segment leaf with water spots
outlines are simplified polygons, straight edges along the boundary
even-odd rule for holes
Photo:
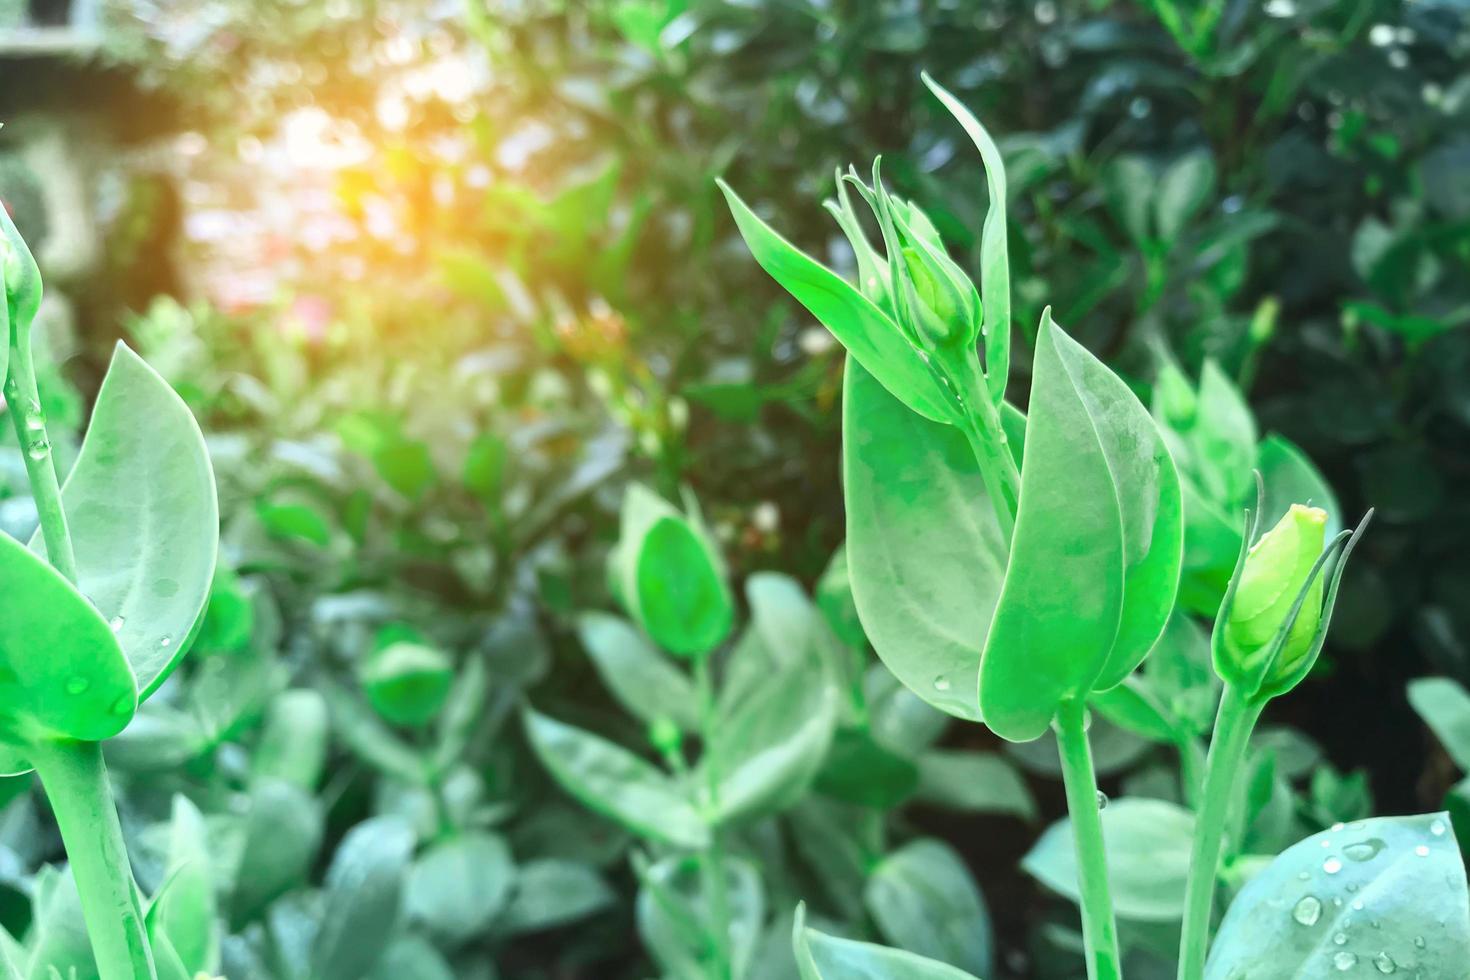
[[[136,710],[137,696],[133,675],[110,627],[90,602],[48,564],[11,537],[0,533],[0,768],[2,772],[26,771],[24,746],[42,738],[104,739],[121,732]]]
[[[61,492],[76,555],[79,587],[108,621],[134,673],[142,700],[161,684],[187,647],[208,602],[218,549],[218,508],[213,472],[200,429],[184,402],[162,378],[124,344],[117,345],[78,458]],[[32,549],[44,556],[45,546],[38,532],[31,542]]]
[[[1239,892],[1223,920],[1205,971],[1205,980],[1296,980],[1300,978],[1402,976],[1408,978],[1448,978],[1462,976],[1470,957],[1470,909],[1464,865],[1448,817],[1444,813],[1402,817],[1383,817],[1336,826],[1289,847]]]

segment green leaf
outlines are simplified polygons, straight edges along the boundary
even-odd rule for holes
[[[1455,837],[1445,813],[1375,818],[1321,832],[1290,847],[1244,887],[1231,904],[1217,934],[1205,972],[1205,980],[1226,980],[1247,974],[1254,980],[1293,980],[1300,977],[1397,975],[1447,978],[1461,975],[1470,959],[1470,909],[1465,872]]]
[[[867,729],[855,728],[838,731],[816,781],[817,790],[847,802],[890,810],[913,795],[919,784],[919,771],[913,760],[894,752],[875,740]]]
[[[1155,203],[1155,225],[1159,239],[1166,244],[1174,243],[1187,224],[1213,195],[1216,181],[1216,170],[1213,157],[1207,148],[1183,155],[1166,168],[1158,182]]]
[[[992,399],[998,406],[1002,403],[1009,375],[1011,319],[1010,284],[1006,211],[1007,187],[1003,158],[989,133],[962,103],[925,73],[921,73],[922,80],[951,113],[970,137],[981,155],[986,177],[989,201],[981,232],[980,288],[984,319],[984,343],[987,386]]]
[[[1045,733],[1061,701],[1112,686],[1130,673],[1162,632],[1173,606],[1182,548],[1182,512],[1177,474],[1152,419],[1120,380],[1044,315],[1037,350],[1021,480],[1021,496],[1009,565],[980,666],[980,704],[987,726],[1006,739],[1023,742]]]
[[[411,501],[418,501],[436,480],[436,474],[427,444],[420,441],[398,437],[372,452],[373,465],[384,481],[401,495]]]
[[[777,811],[796,802],[815,778],[830,745],[836,721],[836,700],[818,662],[813,661],[788,669],[743,704],[720,726],[711,751],[700,762],[700,773],[712,766],[718,775],[717,813],[721,822]]]
[[[1256,460],[1257,432],[1254,416],[1239,389],[1213,359],[1207,359],[1202,367],[1195,424],[1187,436],[1193,447],[1199,482],[1205,495],[1223,507],[1233,507],[1246,501],[1252,490],[1252,468]]]
[[[280,779],[309,792],[315,789],[324,768],[328,744],[328,711],[326,701],[318,691],[306,687],[281,692],[270,702],[250,761],[253,779]]]
[[[455,974],[443,955],[431,944],[421,937],[408,935],[395,938],[383,952],[368,980],[455,980]]]
[[[140,700],[146,700],[175,666],[195,635],[209,598],[218,551],[219,517],[214,475],[200,429],[185,403],[154,370],[120,342],[104,379],[79,456],[62,490],[62,499],[76,555],[79,588],[115,628],[116,636],[136,678]],[[45,544],[38,531],[30,545],[44,556]]]
[[[745,592],[751,611],[751,624],[761,637],[764,647],[781,665],[792,665],[805,659],[811,647],[818,616],[817,609],[799,582],[787,575],[774,572],[756,572],[746,578]]]
[[[624,496],[617,561],[621,597],[636,620],[660,647],[680,656],[701,656],[707,654],[726,639],[733,625],[733,602],[724,580],[722,562],[712,544],[694,525],[664,500],[644,488],[630,485]]]
[[[27,976],[31,978],[46,978],[53,969],[60,978],[74,976],[88,978],[97,977],[96,964],[88,937],[77,887],[70,871],[44,866],[34,879],[32,900],[33,922],[28,942],[31,953]]]
[[[691,680],[648,642],[633,626],[617,616],[599,612],[587,612],[577,618],[577,631],[583,645],[607,688],[626,709],[645,722],[652,723],[660,719],[671,720],[686,732],[697,729],[697,700]]]
[[[1460,769],[1470,771],[1470,692],[1454,680],[1441,677],[1417,678],[1409,682],[1407,692],[1409,702]]]
[[[513,893],[503,913],[495,922],[496,934],[515,935],[559,927],[586,917],[615,903],[615,894],[595,869],[584,863],[558,859],[546,858],[526,862],[518,870]]]
[[[791,244],[758,218],[723,180],[718,182],[740,231],[757,262],[833,334],[852,355],[887,390],[910,409],[935,423],[958,419],[959,404],[947,394],[917,348],[904,335],[897,323],[848,283]]]
[[[335,854],[326,875],[323,897],[324,909],[311,954],[313,980],[359,980],[374,966],[387,944],[400,917],[404,884],[415,842],[413,830],[404,822],[392,817],[374,817],[355,826],[347,833]]]
[[[845,543],[834,552],[816,587],[816,602],[829,628],[847,646],[861,649],[866,646],[867,640],[853,596],[847,550]]]
[[[189,977],[199,973],[214,974],[219,966],[220,942],[214,884],[214,868],[204,818],[195,805],[182,795],[174,795],[166,885],[149,914],[150,934],[154,916]]]
[[[237,927],[254,918],[269,904],[305,878],[318,853],[323,833],[324,816],[319,802],[299,786],[273,779],[258,779],[249,794],[249,809],[243,821],[242,835],[244,840],[230,898],[230,922]]]
[[[1119,917],[1144,922],[1172,922],[1181,918],[1194,828],[1194,815],[1177,805],[1160,800],[1125,798],[1110,802],[1101,814],[1114,905]],[[1048,829],[1022,861],[1023,869],[1054,891],[1076,902],[1078,898],[1075,848],[1069,819],[1063,819]]]
[[[641,885],[635,905],[637,928],[646,948],[668,977],[712,977],[720,969],[710,956],[716,920],[714,910],[708,908],[698,857],[673,855],[649,867],[637,864]],[[745,976],[765,919],[765,897],[761,877],[755,866],[745,859],[726,857],[722,863],[726,885],[725,905],[728,927],[728,946],[733,964],[726,968],[735,977]]]
[[[793,946],[802,980],[978,980],[973,975],[955,967],[903,950],[828,935],[805,925],[804,907],[799,905],[793,928]]]
[[[919,779],[918,799],[932,804],[965,812],[1006,813],[1030,820],[1037,816],[1036,803],[1024,780],[1009,760],[997,753],[966,750],[931,749],[918,757]]]
[[[694,850],[708,845],[709,832],[684,787],[650,763],[603,738],[527,709],[523,717],[527,737],[538,758],[562,787],[589,808],[649,838]]]
[[[466,941],[485,931],[505,906],[516,878],[516,872],[507,843],[498,835],[471,831],[438,841],[417,857],[408,876],[405,903],[410,918],[422,924],[433,934],[455,944]]]
[[[1179,740],[1179,732],[1169,709],[1144,678],[1133,674],[1121,684],[1106,691],[1093,693],[1089,698],[1089,704],[1114,724],[1154,741],[1171,744]]]
[[[885,939],[896,947],[982,975],[991,972],[993,955],[992,929],[985,903],[961,857],[949,845],[930,837],[911,842],[886,857],[872,872],[865,887],[865,904]]]
[[[137,709],[135,678],[111,628],[94,606],[45,561],[10,537],[0,532],[0,714],[9,739],[66,738],[99,742],[122,731]],[[13,759],[7,742],[3,764],[9,772],[26,771],[23,747]]]
[[[988,500],[973,450],[960,430],[923,419],[907,409],[851,357],[846,366],[843,418],[843,486],[847,512],[847,543],[852,591],[866,633],[883,662],[912,692],[947,713],[973,721],[980,717],[976,694],[983,646],[1004,575],[1005,543]]]

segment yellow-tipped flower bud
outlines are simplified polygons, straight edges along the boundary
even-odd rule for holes
[[[1266,683],[1282,680],[1296,669],[1310,648],[1321,618],[1323,601],[1323,574],[1312,575],[1313,567],[1323,552],[1328,515],[1323,509],[1294,504],[1276,525],[1252,546],[1247,556],[1225,627],[1228,647],[1242,658],[1240,666],[1248,670],[1260,666],[1259,659],[1269,654],[1272,642],[1288,617],[1302,590],[1312,578],[1303,604]]]

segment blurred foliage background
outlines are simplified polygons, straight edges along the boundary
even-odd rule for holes
[[[487,713],[501,720],[522,692],[611,726],[619,724],[576,647],[568,616],[607,603],[603,569],[625,480],[696,491],[738,577],[774,569],[813,584],[843,536],[838,482],[840,350],[746,255],[712,181],[722,175],[787,236],[824,260],[851,262],[838,230],[818,208],[835,170],[882,155],[887,179],[925,208],[967,269],[975,270],[986,197],[979,162],[917,77],[924,68],[961,97],[999,138],[1006,157],[1020,380],[1042,307],[1147,395],[1162,363],[1196,376],[1211,358],[1246,392],[1262,428],[1291,438],[1324,470],[1349,516],[1376,507],[1375,526],[1355,558],[1323,668],[1276,717],[1311,733],[1338,767],[1361,767],[1382,811],[1435,808],[1454,772],[1404,701],[1403,681],[1432,671],[1470,681],[1470,7],[1459,0],[986,0],[369,0],[58,3],[0,1],[0,193],[38,249],[56,295],[51,417],[79,420],[113,338],[128,337],[185,395],[209,433],[221,482],[231,597],[269,604],[276,640],[266,661],[206,657],[192,668],[201,684],[221,661],[238,704],[179,751],[195,760],[249,731],[282,688],[340,685],[385,624],[412,622],[447,650],[485,659],[496,682]],[[628,949],[613,922],[572,951],[513,953],[505,975],[576,975],[576,960]],[[1031,831],[962,844],[986,890],[1033,890],[1012,868]],[[522,754],[504,751],[479,767],[484,799],[522,808],[540,792]],[[330,836],[371,810],[371,765],[329,774]],[[29,502],[16,493],[0,504],[7,529],[26,527]]]

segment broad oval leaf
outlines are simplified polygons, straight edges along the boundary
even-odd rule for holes
[[[708,845],[709,830],[683,786],[645,760],[603,738],[527,709],[523,714],[526,736],[538,757],[565,790],[593,810],[649,838],[679,846],[697,849]]]
[[[214,475],[199,426],[181,398],[140,356],[119,342],[103,382],[80,453],[61,493],[75,551],[79,586],[116,630],[116,637],[136,677],[140,700],[145,700],[166,677],[191,642],[209,598],[218,549],[219,519]],[[38,531],[31,541],[31,548],[44,556],[46,547]]]
[[[1430,978],[1461,977],[1470,961],[1470,903],[1461,855],[1447,815],[1441,814],[1375,818],[1323,831],[1288,848],[1238,893],[1222,922],[1205,969],[1205,980],[1229,980],[1247,975],[1253,980],[1294,980],[1301,977],[1370,977],[1388,974]]]
[[[872,872],[864,890],[866,906],[887,941],[906,950],[983,975],[990,973],[993,956],[992,926],[985,903],[961,857],[950,846],[935,838],[915,839],[887,856]]]
[[[727,184],[719,182],[735,221],[756,261],[834,335],[841,344],[890,392],[911,410],[932,421],[943,422],[958,418],[959,404],[947,394],[917,348],[903,334],[898,324],[854,287],[797,248],[756,216]]]
[[[1096,391],[1097,374],[1089,368],[1093,357],[1055,327],[1046,313],[1038,339],[1021,477],[1021,493],[1007,570],[980,664],[979,705],[988,727],[1011,742],[1035,739],[1047,730],[1061,701],[1086,695],[1106,667],[1123,628],[1128,527],[1119,500],[1109,436],[1116,429],[1130,433],[1128,410],[1136,405],[1111,406],[1108,390]]]
[[[910,952],[876,944],[831,936],[805,925],[804,907],[799,907],[794,923],[793,947],[802,980],[978,980],[975,976],[960,969]]]
[[[113,631],[92,603],[45,561],[12,538],[0,532],[0,722],[5,738],[3,765],[13,771],[26,771],[23,744],[36,739],[57,737],[99,742],[121,732],[137,709],[137,686]],[[7,747],[18,744],[22,747],[18,752]]]
[[[614,903],[615,894],[596,869],[584,863],[554,858],[543,858],[529,861],[517,869],[514,892],[500,917],[495,921],[494,930],[497,935],[512,935],[558,927],[592,914]]]
[[[863,627],[884,664],[915,694],[947,713],[970,720],[980,719],[977,691],[981,654],[1005,570],[1005,543],[988,499],[973,451],[960,430],[920,418],[886,390],[856,360],[848,358],[844,385],[843,468],[851,588]]]
[[[1193,836],[1194,818],[1190,812],[1168,801],[1125,797],[1108,804],[1101,814],[1113,903],[1119,917],[1144,922],[1173,922],[1181,918]],[[1063,819],[1048,829],[1022,861],[1023,869],[1054,891],[1076,902],[1079,894],[1075,849],[1070,819]]]
[[[1447,753],[1461,769],[1470,770],[1470,691],[1452,679],[1441,677],[1427,677],[1414,679],[1408,684],[1407,695],[1410,705],[1434,734]]]
[[[466,832],[435,843],[416,858],[408,875],[405,901],[409,917],[422,924],[432,933],[454,943],[464,942],[485,930],[506,905],[517,873],[504,838],[485,832]]]
[[[645,722],[668,718],[685,731],[693,731],[698,723],[694,687],[688,676],[649,643],[641,633],[625,620],[607,613],[587,612],[577,618],[577,631],[583,645],[607,688],[625,708]]]

